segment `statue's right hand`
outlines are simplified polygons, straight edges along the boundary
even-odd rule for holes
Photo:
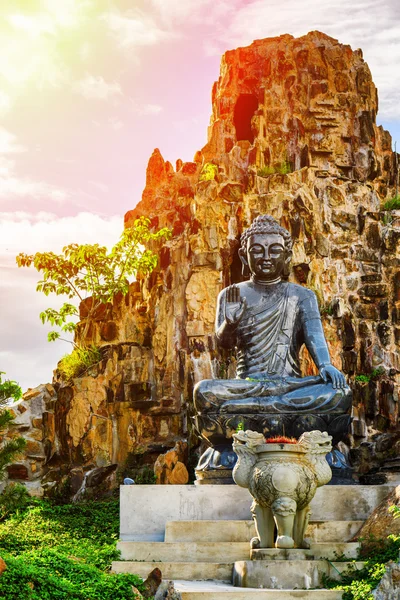
[[[225,302],[225,319],[228,324],[233,325],[237,325],[240,321],[243,315],[246,308],[247,304],[246,298],[240,296],[240,288],[236,285],[231,285],[226,289]]]

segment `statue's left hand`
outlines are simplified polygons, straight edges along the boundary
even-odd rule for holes
[[[330,380],[334,389],[343,389],[347,388],[347,384],[344,375],[337,369],[333,365],[329,364],[321,367],[320,370],[320,375],[325,383],[326,383]]]

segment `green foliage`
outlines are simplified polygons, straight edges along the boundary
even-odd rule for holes
[[[364,567],[360,569],[353,565],[341,574],[340,582],[327,578],[323,579],[324,586],[330,589],[339,589],[344,590],[343,600],[373,600],[372,590],[378,585],[385,572],[385,564],[390,561],[397,561],[400,547],[400,536],[391,535],[385,540],[379,539],[372,537],[360,539],[361,544],[359,552],[359,560],[365,561]]]
[[[355,377],[355,381],[362,383],[369,383],[370,379],[371,379],[370,375],[362,374],[357,374]]]
[[[395,210],[399,210],[400,208],[400,196],[398,195],[392,198],[384,203],[382,207],[382,210],[387,211]]]
[[[393,516],[395,519],[400,518],[400,506],[394,505],[393,505],[388,508],[389,512],[393,514]]]
[[[94,502],[76,505],[53,506],[46,501],[32,500],[28,508],[9,517],[5,522],[0,524],[0,554],[7,564],[7,569],[0,579],[0,597],[6,600],[74,600],[133,600],[131,585],[143,591],[143,582],[137,575],[108,574],[111,561],[119,559],[119,553],[116,549],[119,525],[119,507],[117,501],[107,502]]]
[[[2,432],[13,422],[14,418],[10,411],[2,408],[6,404],[9,399],[19,400],[22,395],[22,391],[19,385],[14,381],[8,380],[2,381],[2,376],[5,372],[0,372],[0,433]],[[18,437],[5,442],[0,445],[0,480],[4,478],[6,466],[25,448],[26,442],[23,438]]]
[[[205,164],[202,169],[199,176],[199,181],[203,181],[214,180],[216,176],[218,173],[218,166],[212,163],[205,163]]]
[[[329,303],[328,305],[323,306],[320,308],[320,312],[321,316],[325,316],[325,315],[329,316],[333,316],[334,312],[332,307]]]
[[[88,369],[101,361],[102,356],[100,351],[97,347],[93,345],[87,348],[75,348],[71,353],[64,356],[58,363],[58,369],[62,377],[67,381],[84,374]]]
[[[378,379],[384,375],[386,370],[382,367],[378,367],[373,369],[370,374],[357,374],[355,377],[355,381],[362,383],[369,383],[370,381],[374,381]]]
[[[261,177],[265,177],[274,174],[287,174],[293,172],[292,165],[287,161],[279,164],[275,166],[264,166],[257,170],[257,175]]]
[[[33,267],[44,275],[35,288],[47,296],[51,294],[63,295],[81,302],[90,297],[92,302],[86,302],[87,316],[87,327],[83,335],[85,339],[90,320],[102,304],[108,304],[119,293],[126,295],[129,289],[129,279],[139,273],[150,273],[157,264],[157,254],[145,247],[150,244],[170,237],[171,233],[166,227],[156,232],[150,230],[151,220],[142,216],[134,222],[133,226],[124,230],[120,239],[108,253],[106,247],[95,244],[78,245],[73,243],[64,247],[62,253],[58,255],[52,252],[39,252],[33,255],[21,253],[15,258],[19,267]],[[59,327],[60,331],[52,331],[48,337],[49,342],[60,338],[60,332],[74,333],[78,324],[69,317],[78,318],[78,311],[75,305],[66,302],[58,311],[50,308],[39,314],[43,323],[49,322],[53,326]]]
[[[12,380],[8,380],[2,381],[2,376],[5,373],[0,371],[0,405],[4,404],[8,399],[12,398],[16,401],[22,397],[22,390],[18,383]]]
[[[0,495],[0,521],[2,521],[10,515],[18,511],[26,508],[30,502],[30,496],[25,486],[18,483],[12,483],[6,486],[6,487]]]

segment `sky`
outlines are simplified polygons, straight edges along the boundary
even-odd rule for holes
[[[192,160],[196,151],[204,146],[211,112],[211,88],[219,73],[220,58],[224,51],[249,44],[254,40],[289,33],[297,37],[317,29],[356,49],[361,47],[379,91],[378,123],[385,125],[400,149],[400,5],[399,0],[310,0],[70,0],[0,0],[0,369],[9,378],[19,381],[24,390],[50,381],[58,359],[72,349],[63,341],[47,343],[47,329],[39,321],[39,312],[50,306],[60,306],[59,299],[43,296],[34,290],[40,275],[32,269],[17,269],[14,257],[20,252],[57,251],[69,242],[115,244],[123,228],[123,215],[139,202],[144,185],[147,162],[154,148],[159,148],[166,161]]]

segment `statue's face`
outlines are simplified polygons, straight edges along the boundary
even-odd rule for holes
[[[250,271],[254,278],[259,281],[269,281],[274,280],[281,276],[289,259],[286,253],[285,248],[284,239],[280,234],[257,234],[251,235],[247,241],[247,250],[245,258],[241,253],[241,258],[243,262],[247,263]]]

